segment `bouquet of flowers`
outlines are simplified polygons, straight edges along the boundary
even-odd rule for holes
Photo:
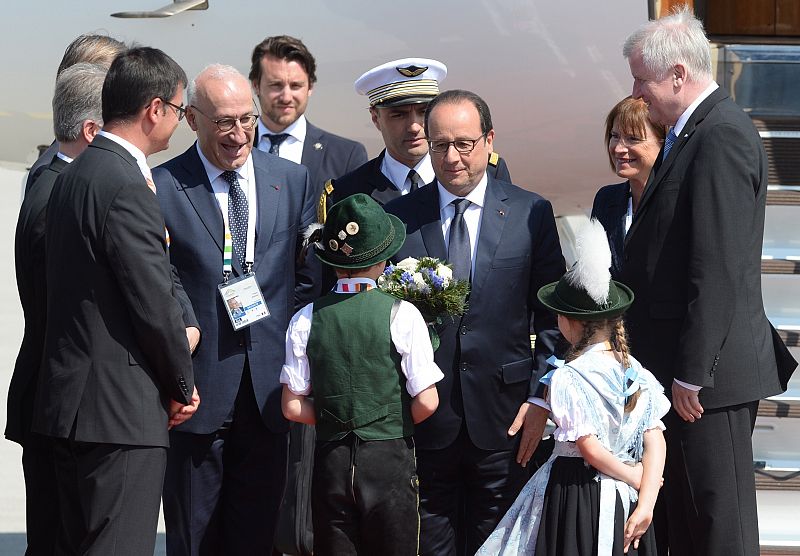
[[[417,259],[409,257],[394,265],[388,265],[383,274],[378,280],[378,287],[397,298],[410,302],[419,310],[428,325],[434,351],[439,345],[439,338],[434,328],[434,324],[441,324],[443,318],[463,315],[467,308],[466,299],[469,292],[469,282],[461,280],[453,280],[451,267],[435,258],[427,257]]]

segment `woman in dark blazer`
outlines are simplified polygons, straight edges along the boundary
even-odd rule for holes
[[[617,175],[627,181],[603,187],[597,192],[593,204],[591,216],[599,221],[605,229],[608,236],[612,255],[611,277],[618,280],[622,268],[624,239],[645,187],[650,173],[663,144],[667,131],[665,126],[652,123],[649,119],[647,106],[642,100],[627,97],[615,105],[606,118],[605,139],[611,166]]]

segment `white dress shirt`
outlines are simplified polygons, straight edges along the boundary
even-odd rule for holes
[[[248,237],[255,237],[257,217],[257,199],[254,170],[252,159],[252,155],[249,155],[244,165],[236,170],[239,183],[248,201]],[[227,226],[228,218],[228,197],[230,186],[222,177],[224,171],[212,164],[203,154],[197,142],[196,148],[207,175],[222,214],[223,221]]]
[[[120,145],[134,157],[139,168],[146,180],[150,180],[152,183],[152,173],[146,161],[146,155],[137,147],[133,144],[119,136],[101,129],[98,134]]]
[[[464,213],[464,220],[467,226],[470,241],[471,255],[471,267],[472,275],[475,276],[475,265],[478,241],[480,234],[480,228],[482,211],[485,204],[485,198],[488,181],[487,175],[485,172],[478,184],[465,198],[471,203]],[[441,227],[445,245],[449,246],[449,238],[450,226],[455,214],[455,207],[450,203],[459,198],[448,191],[437,181],[437,186],[439,190],[439,202]]]
[[[401,370],[407,381],[406,388],[410,396],[414,397],[424,390],[442,379],[444,375],[434,361],[434,356],[427,327],[422,316],[415,306],[405,301],[401,301],[394,319],[390,322],[390,336],[396,350],[401,357]],[[313,316],[313,302],[296,313],[290,322],[286,335],[286,350],[285,363],[280,374],[280,382],[287,385],[290,391],[296,395],[308,395],[312,390],[309,361],[306,352]],[[343,278],[338,281],[336,285],[365,283],[375,287],[375,282],[368,278]]]
[[[307,122],[303,114],[299,118],[280,133],[284,133],[289,134],[280,145],[278,153],[281,158],[300,164],[307,131]],[[271,141],[264,135],[273,135],[277,134],[269,130],[259,117],[257,126],[258,138],[257,148],[264,152],[269,152],[271,145]]]
[[[409,193],[411,189],[411,182],[408,176],[410,168],[394,159],[387,150],[384,155],[381,165],[381,171],[402,195]],[[434,180],[435,176],[432,166],[429,154],[427,154],[413,168],[420,176],[424,184],[429,184]]]

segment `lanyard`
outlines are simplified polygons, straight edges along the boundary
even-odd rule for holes
[[[244,273],[249,273],[254,261],[255,227],[256,212],[253,208],[253,203],[257,202],[254,184],[254,178],[247,179],[248,222],[246,240],[245,264]],[[233,250],[232,237],[228,221],[228,213],[227,206],[224,210],[220,207],[223,219],[224,227],[223,268],[223,275],[226,282],[232,270],[232,254]],[[228,193],[228,203],[230,197]]]

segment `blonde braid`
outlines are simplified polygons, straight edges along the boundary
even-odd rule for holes
[[[623,374],[630,367],[630,363],[628,340],[622,316],[611,321],[612,327],[611,341],[614,349],[620,353],[622,357]],[[624,410],[627,414],[634,409],[642,391],[639,389],[627,398]]]

